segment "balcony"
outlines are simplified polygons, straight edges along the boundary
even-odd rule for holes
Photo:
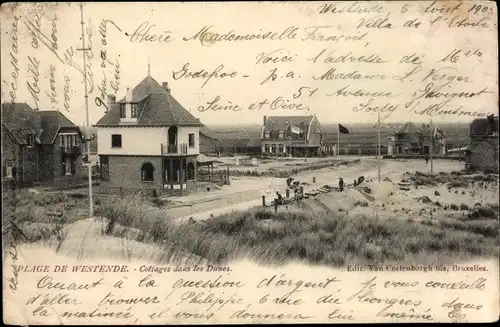
[[[188,154],[188,144],[186,143],[183,143],[179,144],[162,144],[162,155],[165,156],[186,155]]]
[[[70,155],[80,155],[81,153],[81,148],[78,146],[61,146],[61,151],[63,154]]]

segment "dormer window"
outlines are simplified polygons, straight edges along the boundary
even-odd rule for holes
[[[34,135],[30,134],[28,135],[27,136],[27,146],[29,147],[33,147],[34,145]]]
[[[137,118],[138,112],[137,113],[138,104],[136,103],[132,103],[131,106],[131,117],[133,118]]]
[[[126,108],[125,104],[120,104],[120,118],[126,118]]]

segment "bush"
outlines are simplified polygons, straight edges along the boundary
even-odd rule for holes
[[[466,204],[461,204],[460,206],[460,210],[469,210],[469,206]]]
[[[358,201],[354,203],[354,206],[357,207],[359,206],[364,207],[368,207],[368,202],[364,201]]]
[[[448,188],[448,189],[457,188],[467,188],[469,185],[468,181],[464,180],[462,180],[458,179],[453,181],[447,184]]]
[[[499,219],[499,205],[497,204],[486,204],[488,205],[478,206],[476,206],[470,210],[470,218],[473,219]]]

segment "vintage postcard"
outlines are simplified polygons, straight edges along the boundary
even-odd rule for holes
[[[498,31],[495,1],[416,1],[268,2],[238,2],[6,3],[1,6],[1,50],[3,322],[18,325],[63,324],[108,325],[394,322],[493,322],[499,319]]]

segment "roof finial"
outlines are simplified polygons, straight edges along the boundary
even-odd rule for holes
[[[148,76],[152,76],[150,74],[150,57],[148,57]]]

